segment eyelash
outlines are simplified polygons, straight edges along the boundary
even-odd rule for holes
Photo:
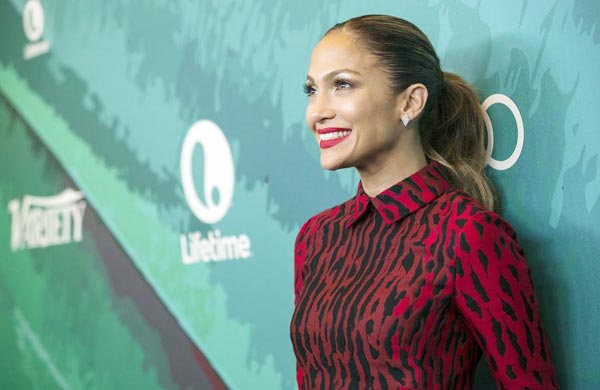
[[[315,90],[313,86],[309,86],[308,84],[304,84],[303,86],[303,90],[304,92],[307,96],[311,96]]]
[[[352,88],[353,86],[353,84],[347,80],[343,79],[339,79],[334,81],[334,86],[338,89],[340,89],[342,85],[348,86],[343,88],[343,89]]]
[[[336,79],[338,80],[334,80],[334,86],[336,90],[352,88],[353,84],[347,80],[343,79]],[[303,88],[304,93],[308,96],[310,96],[314,94],[316,90],[315,90],[314,86],[309,85],[304,83]]]

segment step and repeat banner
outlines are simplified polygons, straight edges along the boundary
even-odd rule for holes
[[[476,87],[487,115],[489,171],[501,194],[502,213],[514,226],[528,256],[561,385],[568,389],[600,388],[600,340],[595,333],[600,321],[599,291],[596,282],[600,269],[600,135],[599,131],[600,6],[595,0],[505,1],[454,0],[361,2],[346,0],[297,2],[240,0],[79,2],[62,0],[1,0],[0,5],[0,295],[0,388],[123,389],[295,389],[295,362],[289,338],[289,324],[293,308],[293,243],[299,227],[310,215],[354,196],[359,178],[354,171],[325,172],[320,166],[318,147],[303,121],[306,102],[302,89],[312,48],[327,28],[350,17],[370,13],[393,14],[415,22],[432,39],[445,69],[462,75]],[[493,382],[482,360],[476,389],[493,388]]]

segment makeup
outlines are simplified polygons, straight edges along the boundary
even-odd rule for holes
[[[319,138],[319,144],[321,149],[330,148],[340,143],[350,136],[351,130],[346,128],[324,128],[318,130]]]

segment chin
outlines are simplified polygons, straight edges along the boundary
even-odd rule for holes
[[[344,163],[343,161],[325,158],[321,155],[321,166],[326,170],[334,171],[336,170],[350,167],[350,165]]]

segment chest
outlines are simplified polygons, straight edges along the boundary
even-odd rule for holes
[[[370,349],[370,353],[374,359],[383,354],[391,358],[401,358],[403,345],[408,349],[418,340],[425,340],[427,334],[443,323],[443,315],[452,294],[452,282],[453,262],[444,246],[446,239],[438,234],[435,226],[424,222],[416,215],[401,222],[388,225],[375,213],[346,230],[341,223],[323,225],[317,235],[302,270],[304,283],[299,299],[296,315],[302,330],[329,345],[332,352],[344,352],[352,342],[359,341]]]

